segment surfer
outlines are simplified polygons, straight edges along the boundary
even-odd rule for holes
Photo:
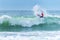
[[[40,18],[41,17],[45,16],[44,15],[42,11]]]
[[[39,16],[41,18],[45,17],[44,16],[43,11],[40,16],[38,13],[37,16]]]

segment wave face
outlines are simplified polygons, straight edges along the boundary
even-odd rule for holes
[[[26,30],[30,31],[41,30],[58,30],[60,29],[60,17],[55,15],[55,16],[50,15],[46,17],[42,18],[34,17],[14,17],[6,15],[2,15],[4,16],[0,16],[0,30],[5,29],[3,30],[12,31],[25,31],[23,30],[28,31]],[[58,29],[56,29],[56,28],[57,28]]]

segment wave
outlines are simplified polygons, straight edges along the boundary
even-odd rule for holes
[[[33,17],[22,17],[24,16],[20,17],[14,17],[6,15],[2,15],[1,17],[0,15],[0,24],[5,23],[5,25],[8,21],[11,25],[22,25],[23,27],[28,26],[26,27],[31,27],[33,25],[46,24],[44,23],[49,24],[53,23],[60,24],[60,17],[55,15],[55,16],[52,15],[44,17],[45,18]]]

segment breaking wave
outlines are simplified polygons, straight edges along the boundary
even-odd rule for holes
[[[0,24],[5,23],[5,25],[8,21],[11,25],[21,25],[25,27],[25,26],[30,27],[33,25],[46,24],[54,23],[58,24],[56,23],[60,24],[60,17],[55,15],[56,16],[50,15],[48,16],[43,18],[33,17],[12,17],[7,15],[4,15],[0,16]]]

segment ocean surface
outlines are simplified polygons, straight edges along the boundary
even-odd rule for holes
[[[60,15],[59,17],[60,13],[60,10],[49,10],[45,11],[48,13],[42,18],[35,16],[33,11],[31,10],[0,10],[0,40],[60,40]]]

